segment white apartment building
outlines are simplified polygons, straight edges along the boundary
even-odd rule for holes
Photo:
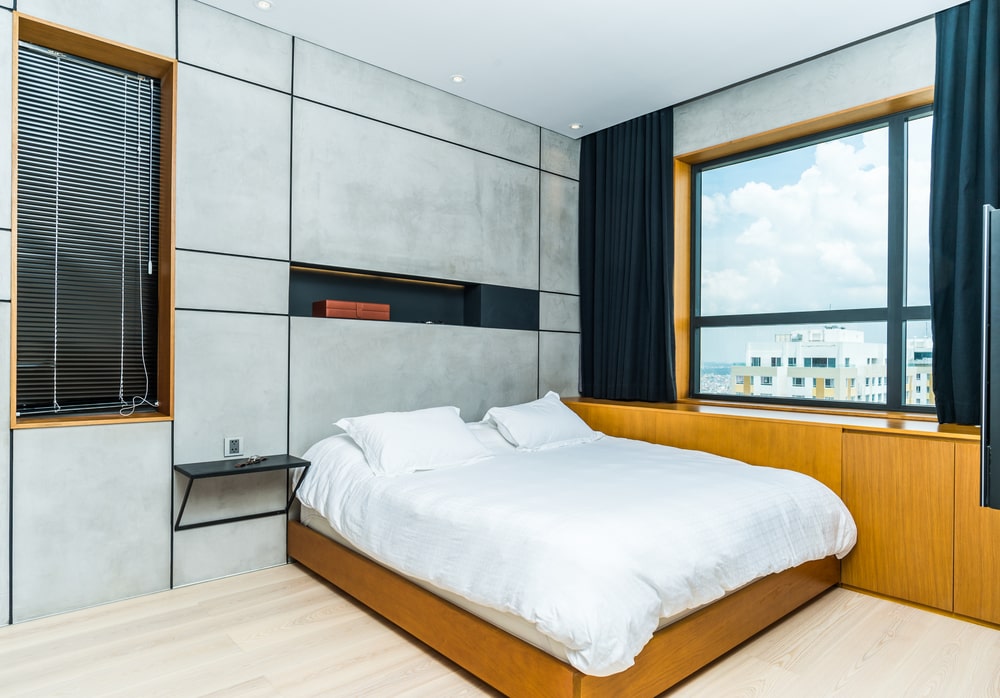
[[[906,376],[905,377],[906,403],[917,405],[934,405],[932,370],[932,363],[933,343],[931,338],[919,338],[907,340]]]
[[[731,367],[731,392],[744,395],[784,397],[884,403],[887,397],[886,347],[884,343],[866,342],[863,331],[851,330],[838,326],[827,326],[820,328],[807,328],[776,335],[773,342],[751,342],[746,345],[745,365]],[[906,404],[933,405],[931,362],[932,344],[930,337],[908,340],[905,383]]]

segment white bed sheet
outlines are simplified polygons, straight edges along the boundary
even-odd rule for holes
[[[592,443],[538,452],[501,455],[475,464],[392,477],[375,477],[362,461],[355,460],[346,467],[329,468],[325,461],[342,447],[343,438],[332,437],[315,445],[306,455],[313,464],[297,495],[304,504],[320,512],[351,544],[387,566],[482,605],[525,618],[543,635],[565,647],[568,663],[585,673],[602,677],[629,668],[662,619],[709,602],[760,577],[833,554],[843,558],[856,541],[856,527],[844,504],[825,485],[797,472],[752,466],[708,454],[607,437]]]

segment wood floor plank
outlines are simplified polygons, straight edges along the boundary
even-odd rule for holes
[[[10,662],[0,665],[0,686],[16,680],[11,674],[23,675],[34,669],[44,670],[51,662],[51,656],[58,656],[81,671],[100,662],[106,656],[132,655],[142,656],[146,647],[153,649],[166,645],[175,638],[188,638],[193,642],[201,641],[213,628],[235,626],[267,615],[276,605],[279,597],[274,596],[276,586],[281,590],[280,604],[292,606],[309,595],[316,595],[317,588],[308,580],[300,580],[293,586],[286,584],[265,584],[256,589],[252,598],[241,606],[230,598],[239,594],[220,595],[210,603],[203,600],[162,611],[155,605],[135,604],[132,616],[125,616],[114,609],[116,623],[94,623],[100,627],[90,630],[83,624],[73,622],[69,632],[52,625],[50,642],[35,640],[24,645],[0,651]],[[218,638],[219,647],[236,646],[231,639],[223,635]],[[95,609],[89,609],[86,614],[91,616]],[[112,612],[112,606],[102,607]]]
[[[273,686],[266,679],[259,677],[239,684],[208,693],[200,694],[206,698],[273,698],[281,696]]]
[[[769,696],[842,696],[854,698],[893,696],[938,696],[945,698],[976,695],[993,698],[1000,696],[1000,631],[842,589],[834,590],[667,693],[672,698],[724,695]],[[756,664],[743,658],[757,659]]]
[[[234,596],[239,599],[248,588],[261,593],[266,587],[274,594],[284,595],[296,587],[314,586],[295,566],[283,565],[258,571],[251,575],[241,575],[175,589],[168,592],[156,593],[68,613],[46,617],[17,625],[18,631],[15,638],[0,632],[0,652],[9,651],[8,644],[14,642],[20,647],[30,646],[36,639],[48,647],[55,637],[68,637],[77,642],[92,638],[101,631],[111,629],[112,635],[120,625],[133,623],[137,619],[163,614],[170,614],[200,603],[207,607],[216,599]]]
[[[288,565],[0,629],[0,693],[4,696],[93,696],[298,698],[308,696],[402,696],[420,698],[499,696],[492,689],[296,565]],[[906,696],[1000,698],[1000,631],[843,589],[834,589],[666,693],[667,698],[741,697],[746,698]]]

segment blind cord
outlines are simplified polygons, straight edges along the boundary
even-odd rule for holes
[[[141,235],[141,219],[137,238],[137,255],[139,274],[138,292],[139,296],[138,301],[140,333],[140,355],[144,376],[144,394],[140,396],[132,396],[130,403],[125,403],[122,390],[121,396],[123,405],[119,411],[122,416],[129,416],[141,405],[156,406],[149,399],[149,377],[146,359],[144,330],[145,326],[142,275],[142,257],[143,247]],[[152,274],[151,236],[152,226],[152,148],[148,148],[148,162],[147,231],[148,235],[147,262],[147,274]],[[137,83],[136,131],[137,137],[137,151],[141,157],[143,150],[140,117],[142,94],[141,90],[144,79],[140,78],[141,82]],[[149,138],[152,139],[153,86],[150,81],[150,92],[149,101],[150,121]],[[141,183],[137,177],[136,182],[137,201],[141,205],[142,198]],[[124,291],[125,256],[125,242],[123,236],[123,295]],[[123,347],[122,372],[124,369],[124,309],[122,316]]]

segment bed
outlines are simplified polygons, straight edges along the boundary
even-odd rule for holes
[[[313,464],[299,491],[305,523],[289,522],[289,555],[503,692],[512,695],[656,695],[839,581],[839,560],[853,545],[857,530],[841,501],[821,484],[796,472],[756,467],[711,455],[604,436],[593,432],[552,394],[532,403],[490,410],[484,423],[465,425],[453,407],[339,420],[346,434],[324,438],[305,454]]]

